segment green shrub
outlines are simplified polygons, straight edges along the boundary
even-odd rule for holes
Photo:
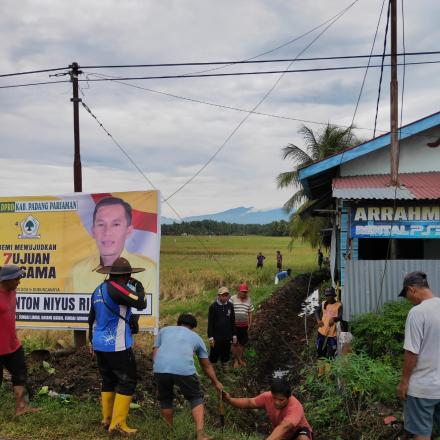
[[[364,354],[353,354],[338,357],[330,361],[320,362],[317,367],[310,367],[302,373],[306,374],[306,378],[299,390],[299,397],[304,406],[306,416],[315,431],[322,433],[329,432],[330,427],[334,434],[340,431],[340,428],[349,424],[359,426],[364,422],[362,418],[365,411],[380,402],[386,405],[395,403],[395,392],[399,379],[399,372],[391,366],[384,363],[380,360],[371,359]]]
[[[404,330],[406,317],[412,305],[407,301],[393,301],[385,304],[380,313],[368,313],[360,315],[356,318],[352,324],[351,331],[354,337],[353,344],[354,351],[363,351],[371,357],[377,359],[382,359],[383,361],[396,366],[400,365],[403,351]]]

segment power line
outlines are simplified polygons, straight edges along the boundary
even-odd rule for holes
[[[165,199],[168,200],[174,196],[196,178],[215,158],[235,134],[247,120],[251,115],[269,96],[277,86],[284,76],[286,72],[283,72],[277,79],[267,92],[263,96],[251,110],[238,124],[226,138],[224,142],[220,146],[202,166],[189,179]],[[306,51],[340,18],[359,0],[353,2],[349,8],[347,8],[342,12],[332,21],[303,49],[297,54],[297,57],[301,56]],[[290,68],[294,61],[293,61],[287,66],[286,71]]]
[[[383,293],[384,280],[387,269],[388,261],[390,260],[391,244],[392,239],[391,236],[391,231],[390,236],[387,248],[387,255],[385,261],[383,273],[382,275],[380,292],[377,300],[376,307],[376,313],[379,311],[380,303]],[[405,86],[405,75],[406,71],[404,62],[402,78],[401,102],[400,123],[401,128],[403,121],[403,109]],[[401,4],[402,24],[402,45],[405,51],[405,29],[404,6],[404,0],[402,0]],[[393,212],[395,212],[397,207],[397,184],[394,191]],[[390,231],[396,221],[393,215]],[[397,170],[397,179],[399,175],[398,167]],[[399,135],[399,141],[400,139],[400,131],[398,131]]]
[[[249,61],[274,52],[291,44],[310,34],[336,19],[337,19],[342,12],[342,14],[349,10],[353,5],[360,0],[356,0],[352,2],[352,3],[332,17],[327,20],[314,28],[276,47],[263,52],[254,56],[248,58],[243,61]],[[193,74],[198,73],[203,73],[211,71],[219,70],[228,66],[221,66],[197,72],[192,72]]]
[[[280,70],[262,71],[235,72],[229,73],[206,74],[194,75],[167,75],[151,76],[129,77],[100,78],[92,79],[79,79],[78,82],[103,82],[124,81],[143,80],[166,79],[196,78],[213,77],[245,76],[248,75],[260,75],[275,74],[300,73],[321,72],[347,70],[354,70],[367,68],[380,68],[392,66],[389,64],[382,64],[380,65],[367,65],[351,66],[329,67],[320,68],[298,69],[291,70],[291,69]],[[44,85],[71,82],[68,80],[59,80],[57,81],[52,81],[18,84],[4,86],[0,86],[0,89],[16,88],[40,85]],[[439,64],[440,60],[436,60],[432,61],[425,61],[405,63],[405,66],[416,65],[422,65]],[[397,66],[403,66],[403,63],[397,63]]]
[[[211,65],[221,65],[222,68],[232,65],[249,64],[256,64],[279,63],[295,61],[295,62],[318,61],[325,61],[351,59],[357,59],[386,57],[390,57],[392,54],[374,54],[370,53],[369,55],[353,55],[322,57],[298,58],[267,59],[263,60],[255,60],[251,59],[239,61],[223,61],[201,62],[168,63],[146,64],[107,65],[83,66],[80,67],[84,69],[95,69],[110,68],[114,69],[121,68],[141,68],[164,67],[194,66]],[[0,74],[0,78],[42,73],[65,70],[70,67],[62,67],[60,68],[55,68]],[[401,57],[416,56],[439,55],[440,51],[418,51],[420,52],[398,53],[397,56]],[[191,74],[181,74],[187,76]],[[50,75],[53,76],[60,76],[58,75]]]
[[[250,111],[252,110],[212,102],[204,100],[182,96],[175,94],[130,83],[118,80],[117,77],[106,74],[101,74],[90,72],[86,74],[101,77],[110,77],[115,79],[113,83],[119,84],[145,91],[189,102],[210,106],[223,109],[246,113],[252,112],[253,115],[269,117],[276,119],[288,120],[296,122],[300,122],[306,124],[311,124],[327,126],[328,122],[317,121],[306,119],[298,118],[282,115],[256,111]],[[437,139],[438,136],[423,134],[414,134],[414,136]],[[355,126],[356,130],[374,131],[375,128]],[[353,121],[351,125],[337,124],[331,124],[337,127],[344,128],[353,127]],[[388,130],[376,129],[376,131],[384,134],[388,133]],[[404,128],[399,131],[400,135],[405,133]]]
[[[163,75],[149,76],[127,77],[117,77],[118,80],[128,81],[135,80],[169,79],[217,77],[239,76],[254,75],[262,75],[284,73],[299,73],[320,72],[344,70],[363,69],[367,67],[367,65],[359,65],[357,66],[350,66],[328,67],[319,68],[297,69],[270,70],[266,71],[254,71],[238,72],[222,73],[208,74],[186,75]],[[433,61],[423,61],[406,63],[406,66],[411,65],[419,65],[436,64],[440,63],[440,60],[435,60]],[[99,79],[89,79],[90,82],[96,82],[115,81],[111,78],[103,78]],[[370,68],[379,68],[392,66],[390,64],[383,64],[378,65],[369,65]],[[403,63],[398,63],[397,66],[403,66]],[[78,80],[84,82],[85,80]]]
[[[126,150],[113,136],[104,126],[102,123],[93,112],[88,105],[81,101],[81,103],[84,108],[92,117],[112,141],[119,149],[122,153],[141,175],[149,184],[152,188],[157,190],[157,188],[151,180],[142,170],[138,165],[131,157]],[[219,266],[225,275],[229,275],[229,272],[227,270],[205,244],[202,240],[201,240],[195,235],[196,239]],[[162,198],[162,201],[165,202],[178,218],[183,222],[184,220],[181,216],[170,203],[167,199]]]
[[[294,58],[271,59],[259,60],[227,61],[199,62],[169,63],[145,64],[108,65],[101,65],[81,66],[82,69],[96,69],[109,68],[113,69],[124,68],[141,68],[164,67],[196,66],[211,65],[222,65],[222,67],[233,65],[248,64],[282,63],[285,62],[323,61],[334,60],[355,59],[372,58],[391,57],[391,54],[371,54],[357,55],[334,56],[324,57]],[[421,52],[398,53],[397,56],[411,56],[434,55],[440,54],[440,51],[419,51]],[[190,74],[182,74],[185,75],[192,75]]]
[[[379,107],[381,93],[381,89],[383,74],[384,61],[384,57],[382,57],[381,69],[378,90],[378,95],[376,105],[375,119],[374,126],[374,130],[373,137],[375,137]],[[387,41],[387,37],[389,25],[391,6],[391,1],[393,0],[389,0],[388,5],[387,15],[387,19],[384,38],[383,50],[383,54],[385,54],[386,50]]]
[[[32,86],[43,85],[53,84],[66,83],[70,83],[70,80],[58,80],[54,81],[36,82],[32,83],[18,84],[4,86],[0,86],[0,89],[16,88]]]
[[[36,70],[29,71],[19,72],[4,74],[0,74],[0,77],[7,77],[23,75],[35,74],[40,73],[44,73],[56,71],[65,70],[69,68],[67,67],[63,67],[59,68],[52,68],[48,69]]]
[[[352,119],[351,126],[353,127],[355,119],[361,98],[365,84],[368,71],[372,57],[375,57],[379,55],[373,55],[373,51],[375,46],[376,39],[377,37],[380,24],[385,3],[385,0],[383,0],[375,32],[369,58],[368,59],[368,63],[366,69],[364,73],[362,82],[357,100],[355,107],[354,113]]]

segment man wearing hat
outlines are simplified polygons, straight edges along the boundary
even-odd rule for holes
[[[248,331],[252,323],[254,307],[248,294],[249,290],[247,283],[240,284],[238,294],[232,296],[231,301],[233,303],[235,316],[235,327],[237,339],[237,344],[233,345],[232,350],[234,358],[234,368],[246,365],[244,358],[244,351],[249,339],[248,335]]]
[[[13,265],[6,265],[0,268],[0,385],[3,378],[3,366],[7,369],[11,375],[12,384],[16,401],[15,414],[17,416],[27,413],[39,411],[35,408],[28,407],[25,399],[26,395],[25,387],[27,376],[27,371],[24,352],[16,333],[16,289],[20,283],[20,279],[25,275],[24,270],[17,266]]]
[[[420,440],[431,439],[432,429],[434,420],[439,430],[440,428],[440,298],[435,297],[428,284],[426,274],[422,272],[413,272],[406,275],[403,282],[403,288],[399,296],[404,297],[414,305],[408,314],[405,326],[404,355],[404,362],[401,380],[397,389],[397,393],[400,399],[405,400],[405,411],[404,418],[405,429],[414,435],[414,439]]]
[[[217,295],[217,299],[210,305],[208,315],[208,333],[209,343],[211,348],[209,358],[210,362],[214,364],[220,359],[222,364],[223,371],[227,371],[230,358],[231,342],[236,345],[237,339],[236,335],[234,306],[229,300],[229,291],[227,287],[223,286],[218,289]]]
[[[221,392],[223,387],[217,378],[214,370],[209,360],[205,344],[200,336],[194,331],[197,326],[197,319],[189,313],[182,313],[177,320],[177,326],[168,326],[161,329],[155,341],[153,353],[154,362],[153,369],[158,392],[158,397],[162,415],[169,426],[173,426],[173,414],[174,386],[178,387],[185,398],[190,403],[193,420],[196,426],[197,440],[207,440],[212,439],[204,433],[204,414],[203,393],[201,389],[194,362],[194,354],[196,354],[203,372],[211,381],[216,390]]]
[[[129,428],[126,422],[132,397],[134,393],[137,381],[136,361],[132,349],[133,342],[132,331],[136,326],[137,322],[132,312],[132,307],[142,311],[146,306],[145,294],[142,284],[131,276],[132,273],[142,272],[144,268],[132,268],[129,262],[124,258],[120,257],[110,266],[104,266],[98,269],[99,273],[109,275],[108,279],[98,286],[93,293],[89,315],[89,338],[97,358],[98,366],[102,381],[102,390],[101,394],[103,419],[102,424],[109,432],[118,431],[124,434],[134,434],[137,430]]]
[[[316,309],[314,313],[318,326],[318,334],[316,344],[318,357],[326,357],[330,358],[335,356],[337,349],[337,332],[336,323],[342,320],[343,308],[342,303],[336,299],[336,293],[334,287],[330,287],[325,289],[324,293],[326,298]]]

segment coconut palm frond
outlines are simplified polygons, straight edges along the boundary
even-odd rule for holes
[[[305,145],[306,145],[306,149],[312,159],[315,160],[319,159],[320,144],[313,130],[305,125],[300,128],[299,133],[303,136]],[[319,139],[319,134],[318,137]]]
[[[307,198],[307,197],[303,189],[300,189],[295,193],[287,200],[283,206],[284,210],[289,213],[293,211],[297,206],[301,206]]]
[[[276,179],[277,185],[279,189],[285,188],[289,186],[295,185],[299,185],[299,181],[298,174],[296,171],[287,171],[289,172],[284,172],[279,174]]]
[[[298,147],[293,144],[290,144],[283,148],[282,149],[282,155],[284,160],[288,158],[297,163],[297,167],[305,165],[312,162],[313,158],[308,155],[305,151]]]

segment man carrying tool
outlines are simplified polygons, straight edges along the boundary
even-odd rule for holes
[[[273,431],[265,440],[312,440],[313,436],[311,427],[305,417],[303,408],[301,404],[295,397],[291,395],[291,386],[283,379],[273,379],[270,391],[265,392],[253,398],[232,398],[229,393],[223,392],[224,400],[234,407],[245,409],[265,409],[266,413],[272,423]]]
[[[153,352],[154,363],[153,368],[155,380],[158,391],[158,397],[162,415],[169,426],[173,426],[173,412],[174,386],[178,387],[191,406],[193,420],[196,426],[197,440],[210,440],[211,438],[204,433],[204,413],[203,394],[194,364],[194,353],[195,353],[204,372],[218,392],[222,392],[223,386],[218,380],[214,370],[208,358],[206,347],[202,339],[194,330],[197,326],[197,319],[192,314],[181,314],[178,319],[177,326],[168,326],[160,330],[155,342]]]
[[[337,334],[336,323],[342,319],[343,309],[342,303],[336,300],[336,293],[334,287],[330,287],[325,289],[324,293],[326,298],[316,309],[314,313],[318,326],[318,334],[316,344],[318,357],[324,357],[331,358],[336,355],[337,347]]]
[[[20,267],[13,265],[6,265],[0,268],[0,386],[3,379],[3,366],[7,369],[11,375],[12,384],[16,402],[15,411],[15,415],[18,416],[28,413],[36,412],[40,409],[29,407],[26,402],[26,392],[25,388],[27,376],[27,371],[24,352],[16,333],[16,289],[25,273]]]
[[[208,333],[209,343],[211,348],[209,358],[210,362],[214,364],[220,359],[222,365],[222,369],[225,373],[228,369],[228,363],[230,359],[231,343],[235,345],[237,342],[234,306],[229,300],[229,292],[228,288],[223,286],[218,289],[216,301],[210,305],[208,315]]]
[[[132,313],[131,307],[141,310],[146,307],[145,291],[141,283],[132,277],[131,274],[144,271],[144,268],[132,268],[129,261],[122,257],[118,257],[111,266],[104,266],[96,271],[102,274],[108,274],[109,278],[97,287],[92,296],[91,307],[89,314],[89,338],[97,358],[98,366],[102,381],[102,390],[101,394],[102,402],[103,425],[110,433],[117,432],[128,435],[135,434],[137,430],[128,427],[126,423],[130,405],[135,389],[137,381],[137,371],[136,362],[132,348],[133,342],[132,334],[138,331],[137,316]]]
[[[245,347],[249,340],[248,333],[249,328],[251,327],[254,308],[251,300],[248,295],[249,290],[247,284],[243,283],[239,285],[239,292],[231,298],[231,302],[233,303],[235,316],[235,327],[237,339],[237,344],[232,345],[232,349],[234,360],[234,368],[247,365],[244,359],[244,353]]]
[[[415,440],[430,440],[433,428],[433,421],[440,430],[440,318],[440,299],[433,294],[429,287],[426,274],[422,272],[412,272],[405,276],[402,290],[398,296],[404,297],[415,306],[408,313],[405,326],[404,355],[404,362],[402,375],[397,390],[398,397],[405,401],[404,426],[406,430],[413,434]]]

